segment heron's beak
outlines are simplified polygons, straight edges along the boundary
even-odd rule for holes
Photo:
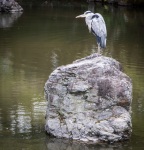
[[[83,15],[76,16],[76,18],[82,18],[86,17],[85,14],[81,14]]]

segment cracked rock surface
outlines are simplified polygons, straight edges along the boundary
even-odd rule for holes
[[[110,142],[121,141],[129,138],[131,134],[131,111],[132,91],[132,87],[131,80],[126,74],[122,72],[120,63],[113,59],[108,57],[105,57],[99,54],[95,53],[87,57],[75,61],[71,64],[64,66],[59,67],[50,74],[49,78],[45,84],[45,96],[48,102],[47,104],[46,121],[45,129],[47,133],[53,135],[57,137],[69,138],[79,140],[86,142],[92,141],[93,142],[99,142],[103,141]]]

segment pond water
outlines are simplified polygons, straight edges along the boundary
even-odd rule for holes
[[[96,149],[101,150],[113,150],[117,149],[134,150],[143,149],[144,143],[144,62],[144,10],[137,10],[123,7],[117,8],[110,6],[80,4],[76,6],[55,6],[31,8],[25,8],[25,10],[22,14],[18,13],[14,14],[0,14],[0,149],[4,150],[7,149],[16,150],[20,149],[27,150],[37,149],[54,150],[79,150],[83,149],[92,150]],[[100,13],[103,15],[107,26],[108,35],[107,42],[107,47],[103,53],[103,55],[111,57],[121,62],[124,69],[125,73],[131,77],[133,84],[132,122],[133,128],[131,139],[127,142],[109,145],[105,144],[101,145],[91,145],[53,138],[46,135],[44,130],[46,103],[44,96],[44,85],[50,74],[57,66],[68,64],[77,59],[91,54],[97,51],[97,46],[95,38],[91,33],[90,35],[83,19],[75,19],[75,17],[88,9],[90,9]]]

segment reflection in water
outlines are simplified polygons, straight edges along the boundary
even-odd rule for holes
[[[2,117],[1,108],[0,111],[0,133],[3,129],[3,128],[2,125],[3,127],[2,122]]]
[[[18,105],[18,107],[16,111],[17,112],[11,112],[11,117],[10,115],[12,123],[11,124],[12,128],[11,126],[11,129],[14,133],[17,129],[18,134],[19,133],[23,133],[32,131],[30,130],[31,128],[31,118],[29,113],[27,112],[26,111],[23,106]]]
[[[120,150],[125,149],[123,148],[127,146],[127,142],[123,143],[109,144],[104,143],[96,144],[91,144],[93,143],[86,144],[75,141],[64,139],[60,139],[52,137],[48,137],[46,140],[47,150]]]
[[[56,51],[52,51],[51,60],[53,67],[52,69],[54,70],[55,69],[58,67],[58,55],[54,52]]]
[[[144,104],[143,103],[144,99],[144,95],[141,95],[141,97],[138,97],[137,102],[138,107],[137,105],[138,108],[137,109],[139,112],[140,113],[144,112]]]
[[[20,105],[18,105],[16,110],[11,109],[9,113],[10,115],[10,129],[9,129],[12,133],[14,135],[20,133],[28,133],[32,132],[33,129],[32,128],[34,122],[38,122],[37,123],[41,120],[40,117],[44,117],[46,108],[46,102],[41,102],[35,101],[31,107],[32,107],[32,111],[28,111],[26,110],[28,109],[23,106],[19,104]]]
[[[5,53],[5,56],[1,58],[0,63],[0,67],[2,72],[5,73],[10,73],[12,70],[11,71],[13,63],[11,60],[12,56],[12,53],[8,51]]]
[[[45,101],[43,102],[39,102],[37,101],[33,103],[33,119],[35,120],[39,120],[39,119],[42,115],[43,113],[43,118],[45,116],[46,108],[46,102]]]
[[[5,28],[12,27],[12,26],[17,19],[22,15],[22,12],[14,12],[16,13],[4,14],[0,14],[0,28]]]

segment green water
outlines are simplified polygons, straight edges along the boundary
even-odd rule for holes
[[[109,6],[96,5],[95,8],[86,5],[82,6],[75,6],[52,7],[26,8],[22,14],[0,14],[0,149],[5,150],[9,149],[20,150],[44,149],[51,150],[79,150],[83,149],[92,150],[96,149],[101,150],[113,150],[117,149],[134,150],[142,150],[144,145],[144,80],[144,15],[144,10],[133,10],[130,8],[116,8]],[[89,33],[84,21],[81,19],[75,19],[76,16],[84,12],[87,8],[93,9],[104,16],[108,32],[107,47],[103,54],[103,55],[115,58],[116,60],[120,61],[123,66],[125,73],[132,78],[133,86],[132,120],[133,126],[133,132],[130,141],[125,142],[112,145],[88,145],[80,143],[52,138],[46,135],[44,130],[45,118],[46,102],[44,98],[44,92],[43,87],[50,73],[58,66],[68,64],[77,59],[91,54],[97,51],[97,45],[94,36]]]

